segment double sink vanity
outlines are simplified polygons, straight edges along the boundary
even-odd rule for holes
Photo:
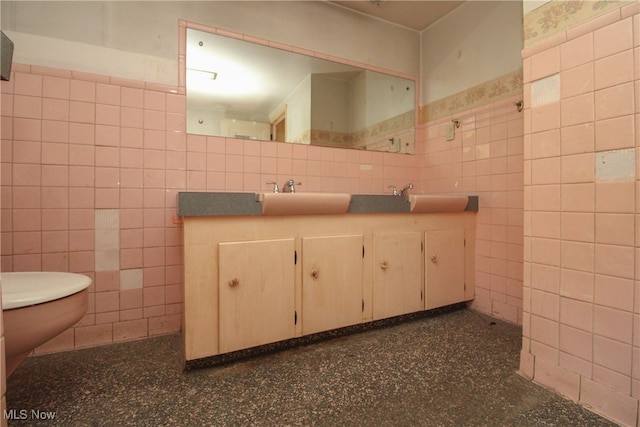
[[[219,359],[276,344],[336,331],[471,300],[474,296],[475,213],[478,205],[477,196],[415,195],[353,195],[341,193],[242,193],[180,192],[178,196],[178,213],[184,224],[184,354],[186,363]]]

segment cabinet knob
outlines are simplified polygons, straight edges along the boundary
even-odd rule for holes
[[[311,272],[311,277],[312,275],[313,279],[318,279],[319,275],[319,270],[317,268],[313,268]]]
[[[432,257],[430,258],[433,263],[437,263],[438,261],[438,256],[436,255],[432,255],[434,256],[430,256]]]
[[[235,287],[239,285],[239,280],[237,278],[231,279],[233,280],[228,281],[228,285],[231,287]]]
[[[380,263],[380,267],[382,270],[386,270],[388,267],[387,261],[383,261]]]

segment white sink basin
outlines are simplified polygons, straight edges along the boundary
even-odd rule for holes
[[[410,212],[417,213],[446,212],[459,212],[464,211],[468,203],[468,196],[462,195],[409,195],[410,208]]]
[[[351,195],[346,193],[258,193],[258,200],[262,205],[262,215],[293,215],[316,214],[343,214],[348,211],[351,198]]]

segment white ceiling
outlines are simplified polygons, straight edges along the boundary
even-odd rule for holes
[[[350,0],[346,1],[335,1],[331,2],[343,7],[390,22],[418,31],[421,31],[437,21],[464,3],[464,1],[413,0],[380,0],[376,1],[372,0]]]

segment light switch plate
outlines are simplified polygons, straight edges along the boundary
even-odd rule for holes
[[[455,127],[454,123],[448,123],[446,126],[446,140],[449,141],[454,140],[455,138]]]

